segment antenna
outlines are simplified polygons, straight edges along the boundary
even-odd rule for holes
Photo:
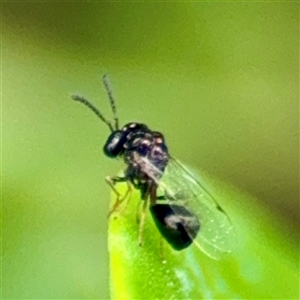
[[[110,86],[106,73],[102,78],[102,80],[109,98],[110,104],[113,114],[113,115],[115,122],[115,129],[118,130],[119,128],[119,120],[117,115],[117,111],[115,102]]]
[[[99,109],[98,109],[88,100],[82,96],[78,95],[71,95],[71,98],[75,101],[81,102],[83,104],[89,108],[105,123],[106,123],[112,133],[113,132],[119,129],[119,121],[117,115],[117,111],[114,98],[107,78],[107,75],[104,75],[102,79],[107,93],[109,98],[110,105],[112,110],[115,123],[115,128],[113,128],[112,123],[105,118]]]
[[[89,101],[85,98],[81,96],[77,95],[71,95],[71,98],[74,100],[82,103],[91,109],[102,121],[108,125],[109,128],[113,133],[114,129],[110,121],[108,121],[96,107]]]

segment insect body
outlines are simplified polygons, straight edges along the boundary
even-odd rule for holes
[[[233,232],[231,224],[225,213],[214,200],[184,166],[170,156],[164,136],[160,132],[151,130],[147,125],[140,123],[129,123],[119,129],[119,121],[117,116],[115,103],[105,75],[103,81],[109,97],[110,103],[114,116],[114,127],[93,104],[83,97],[75,95],[71,98],[84,104],[94,111],[103,122],[107,124],[111,132],[103,148],[105,155],[111,158],[122,157],[126,165],[123,177],[108,177],[107,181],[119,196],[113,186],[119,182],[127,182],[140,192],[145,208],[148,201],[150,202],[150,211],[157,228],[168,243],[176,250],[186,249],[193,241],[208,255],[216,259],[220,253],[230,252],[231,239]]]

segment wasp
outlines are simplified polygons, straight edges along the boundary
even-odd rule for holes
[[[99,109],[84,97],[77,95],[71,95],[72,99],[81,103],[89,108],[108,126],[110,133],[103,147],[104,154],[111,159],[119,158],[123,159],[126,167],[123,176],[109,176],[105,179],[117,196],[116,201],[111,213],[115,210],[128,194],[132,187],[140,192],[140,197],[144,207],[140,225],[139,243],[142,244],[141,234],[145,220],[147,206],[160,233],[173,249],[179,251],[185,249],[194,243],[205,253],[212,258],[217,258],[222,254],[231,251],[235,234],[232,224],[227,215],[201,182],[193,174],[189,169],[171,156],[164,136],[161,132],[150,129],[145,123],[130,122],[120,128],[115,99],[114,99],[106,74],[102,79],[106,90],[113,115],[113,123],[105,118]],[[128,183],[128,190],[125,196],[120,195],[115,186],[122,182]]]

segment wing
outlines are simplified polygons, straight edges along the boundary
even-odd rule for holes
[[[195,176],[183,165],[178,161],[174,159],[171,159],[164,174],[159,182],[159,186],[165,193],[167,200],[176,213],[176,209],[178,209],[178,205],[182,205],[194,214],[196,215],[200,223],[200,230],[197,236],[194,240],[195,244],[205,253],[209,256],[216,259],[220,258],[225,253],[231,252],[236,242],[236,235],[234,229],[230,220],[226,214],[214,198]]]
[[[145,158],[140,158],[140,162],[145,172],[158,183],[158,195],[162,193],[175,213],[181,214],[180,206],[183,206],[197,217],[200,224],[200,230],[194,242],[199,248],[211,258],[218,259],[225,253],[229,253],[233,249],[236,242],[236,235],[233,227],[228,217],[224,211],[213,197],[202,184],[185,166],[175,159],[171,158],[164,173],[161,172]]]

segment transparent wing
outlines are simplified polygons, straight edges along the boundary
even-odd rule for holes
[[[178,206],[182,205],[197,217],[200,224],[200,230],[194,242],[199,248],[211,258],[218,259],[225,253],[231,252],[236,243],[236,234],[229,218],[213,197],[189,170],[185,166],[175,159],[171,158],[165,171],[160,179],[157,179],[159,171],[148,161],[144,159],[143,164],[149,174],[157,183],[159,187],[158,193],[163,194],[175,213],[178,211]]]
[[[171,159],[163,176],[159,183],[160,187],[165,191],[166,198],[176,213],[176,208],[178,208],[178,204],[184,205],[189,211],[196,215],[200,223],[200,230],[195,240],[194,241],[200,249],[210,257],[218,259],[224,253],[232,251],[236,242],[236,235],[233,227],[231,221],[213,197],[188,169],[177,160]],[[176,203],[176,207],[171,205]]]

